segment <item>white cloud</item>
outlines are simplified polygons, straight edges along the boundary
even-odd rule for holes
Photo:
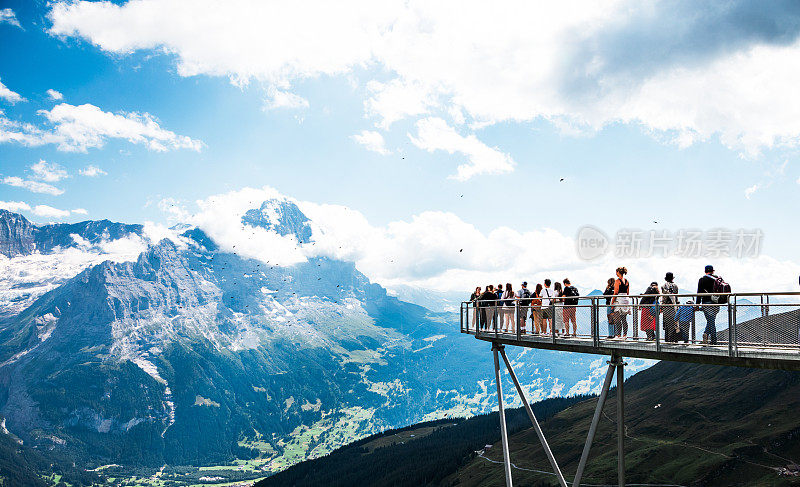
[[[289,236],[281,236],[263,228],[242,225],[241,218],[247,210],[259,207],[264,200],[272,198],[282,198],[281,194],[270,188],[259,189],[246,188],[241,190],[212,196],[196,203],[199,209],[187,222],[201,228],[224,250],[246,257],[253,258],[279,265],[292,265],[306,260],[306,255],[295,239]]]
[[[49,111],[43,110],[39,112],[55,125],[54,132],[59,141],[59,150],[86,152],[87,148],[102,147],[107,138],[115,138],[124,139],[132,143],[143,144],[150,150],[165,151],[172,149],[188,149],[198,151],[202,148],[202,142],[183,136],[162,128],[151,115],[146,113],[122,112],[117,114],[102,111],[99,107],[89,104],[77,106],[61,103]]]
[[[71,209],[71,214],[84,215],[88,215],[88,211],[86,209],[82,208]]]
[[[170,221],[174,223],[179,222],[187,222],[191,217],[190,213],[187,211],[184,203],[174,198],[163,198],[158,203],[158,208],[163,212],[167,214]]]
[[[94,165],[87,165],[86,168],[79,170],[79,174],[83,176],[90,177],[97,177],[107,175],[107,172],[98,167]]]
[[[0,9],[0,24],[5,23],[21,28],[22,28],[16,16],[14,11],[10,8],[6,8],[4,9]]]
[[[32,213],[37,216],[46,218],[61,219],[67,218],[70,214],[70,210],[63,210],[59,209],[46,205],[38,205],[33,208]]]
[[[200,151],[203,145],[201,141],[177,134],[161,127],[155,118],[147,113],[123,112],[116,113],[106,112],[94,105],[86,104],[78,106],[62,103],[49,110],[40,110],[38,113],[46,118],[52,128],[45,128],[10,120],[0,111],[0,142],[15,142],[28,146],[39,146],[47,144],[55,144],[61,151],[86,152],[90,148],[100,148],[110,139],[123,139],[132,143],[145,145],[149,150],[162,151],[181,149]]]
[[[131,0],[120,6],[111,2],[57,1],[49,13],[52,34],[83,37],[106,51],[121,54],[150,50],[175,54],[179,75],[226,76],[239,85],[256,78],[276,90],[287,90],[293,82],[315,77],[356,74],[368,91],[364,110],[385,129],[401,118],[463,113],[467,120],[478,125],[546,119],[570,133],[577,129],[592,131],[619,122],[641,125],[645,130],[682,146],[717,137],[726,145],[752,157],[764,149],[800,143],[800,99],[793,94],[800,79],[800,40],[788,41],[790,33],[742,26],[735,7],[705,11],[688,3],[679,21],[653,16],[668,13],[667,3],[624,0],[534,3],[517,0],[500,0],[490,9],[478,1],[429,2],[422,0],[375,2],[356,0],[341,3],[302,1],[277,6],[254,0],[215,3],[195,0]],[[641,56],[666,42],[666,55]],[[766,26],[783,13],[764,10]],[[194,21],[175,25],[174,18],[190,18]]]
[[[4,209],[13,212],[28,211],[32,208],[27,203],[20,201],[0,201],[0,209]]]
[[[48,89],[47,92],[46,92],[50,99],[58,101],[63,99],[63,94],[56,90],[52,89]]]
[[[19,102],[23,102],[27,100],[17,93],[13,91],[8,88],[0,81],[0,99],[3,99],[12,104]]]
[[[278,90],[273,88],[269,91],[269,95],[267,99],[265,99],[264,109],[269,110],[281,108],[293,109],[306,108],[309,106],[309,102],[305,98],[290,92]]]
[[[350,137],[368,150],[378,153],[382,155],[387,155],[391,153],[391,151],[387,150],[385,146],[385,141],[382,135],[376,131],[363,130],[359,133]]]
[[[753,194],[760,189],[761,189],[761,185],[760,183],[756,183],[749,187],[744,190],[744,194],[746,198],[746,199],[750,199]]]
[[[473,286],[511,282],[517,287],[521,281],[540,282],[545,278],[560,279],[567,277],[585,293],[602,286],[621,262],[612,255],[593,261],[583,261],[576,255],[574,238],[544,227],[520,233],[504,226],[484,232],[449,212],[429,211],[382,226],[372,225],[360,212],[346,207],[291,199],[312,222],[313,243],[299,245],[294,239],[241,224],[241,216],[249,209],[259,207],[264,200],[287,198],[272,188],[249,188],[213,196],[198,202],[199,210],[189,221],[203,229],[224,250],[279,265],[292,265],[318,255],[351,262],[370,279],[389,288],[406,286],[449,292],[462,290],[466,299]],[[800,267],[797,262],[781,261],[764,255],[747,259],[715,258],[713,264],[737,291],[763,291],[764,282],[769,284],[770,290],[783,291],[795,284]],[[633,292],[642,292],[651,280],[660,280],[666,271],[674,272],[681,289],[692,292],[707,260],[683,258],[641,258],[622,262],[629,268]]]
[[[59,165],[55,163],[48,163],[44,160],[41,160],[30,167],[34,174],[34,178],[37,179],[48,182],[57,182],[68,177],[68,173]]]
[[[457,152],[466,156],[469,162],[458,166],[457,173],[451,177],[460,181],[465,181],[476,175],[487,174],[500,174],[513,171],[515,163],[509,155],[496,148],[489,147],[478,139],[475,135],[463,136],[459,134],[443,120],[439,118],[427,118],[417,122],[417,137],[409,136],[414,145],[430,152],[442,150],[452,154]]]
[[[28,180],[14,176],[8,176],[3,179],[3,183],[12,186],[26,189],[32,192],[52,195],[57,196],[63,194],[64,190],[43,182]]]

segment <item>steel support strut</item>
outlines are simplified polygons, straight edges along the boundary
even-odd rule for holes
[[[559,482],[562,487],[567,487],[567,484],[553,454],[545,437],[520,384],[510,362],[505,353],[503,346],[498,346],[499,352],[504,360],[505,364],[519,395],[525,410],[527,413],[540,440],[543,448]]]
[[[573,487],[578,487],[583,474],[599,421],[617,365],[617,358],[614,356],[608,363],[608,368],[595,411],[590,426],[587,438],[573,483]]]
[[[617,357],[617,424],[618,446],[618,471],[619,487],[625,487],[625,470],[624,447],[625,443],[624,438],[624,367],[625,363],[623,362],[621,357]]]
[[[501,430],[502,449],[503,449],[506,484],[507,487],[512,487],[511,464],[508,444],[506,420],[505,416],[503,400],[498,352],[498,350],[502,350],[502,345],[493,344],[492,350],[494,358],[495,376],[498,397],[499,415]]]

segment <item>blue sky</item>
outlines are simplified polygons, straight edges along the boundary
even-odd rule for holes
[[[0,1],[6,16],[0,28],[0,84],[23,99],[0,98],[0,109],[9,123],[36,125],[38,140],[63,137],[79,124],[82,137],[102,141],[79,149],[80,141],[21,143],[0,138],[0,181],[10,177],[46,183],[64,192],[56,196],[6,184],[0,185],[0,201],[28,204],[23,213],[34,221],[98,219],[171,223],[159,202],[166,199],[193,212],[193,201],[246,187],[270,186],[297,200],[348,206],[378,228],[429,211],[450,213],[486,234],[501,226],[521,232],[551,228],[570,238],[584,224],[594,224],[611,234],[622,228],[660,229],[761,228],[765,236],[763,252],[777,259],[794,260],[798,232],[792,218],[798,202],[797,129],[790,121],[799,118],[791,91],[800,76],[782,61],[799,52],[795,7],[777,2],[767,11],[750,1],[707,5],[684,1],[673,12],[656,1],[650,10],[619,1],[567,20],[565,12],[520,12],[556,25],[535,35],[502,15],[515,7],[499,3],[490,15],[471,5],[449,23],[447,10],[391,3],[357,12],[357,2],[327,17],[309,18],[307,5],[271,10],[244,0],[232,3],[133,0],[114,4]],[[116,137],[80,118],[75,108],[87,104],[123,123],[147,115],[163,134],[164,151],[128,139],[131,135]],[[40,159],[64,169],[70,176],[47,182],[30,169]],[[366,130],[384,139],[384,154],[369,150],[352,137]],[[451,177],[471,158],[481,168],[464,181]],[[37,204],[63,210],[86,209],[61,216],[35,211]],[[90,164],[108,174],[88,178],[78,173]],[[48,120],[45,113],[61,103],[65,118]],[[423,125],[434,118],[440,130],[423,135]],[[353,27],[381,25],[378,33],[367,27],[348,38]],[[50,99],[49,89],[60,91],[63,100]],[[169,18],[182,18],[185,25],[176,27]],[[766,80],[753,79],[751,72],[764,73]]]

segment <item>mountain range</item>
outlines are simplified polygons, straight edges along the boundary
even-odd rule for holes
[[[457,314],[436,312],[391,296],[349,262],[311,252],[319,235],[295,201],[273,198],[231,217],[244,229],[265,231],[307,253],[303,260],[286,266],[267,252],[259,258],[249,257],[211,237],[204,228],[187,224],[173,226],[167,238],[153,238],[144,226],[93,220],[76,224],[36,225],[9,211],[0,212],[1,266],[8,271],[0,286],[0,408],[5,434],[20,445],[73,458],[84,470],[112,465],[148,468],[163,474],[165,465],[227,465],[254,478],[324,454],[366,435],[427,420],[485,413],[493,407],[491,355],[485,343],[459,335]],[[528,350],[510,354],[532,400],[596,390],[602,375],[602,359]]]

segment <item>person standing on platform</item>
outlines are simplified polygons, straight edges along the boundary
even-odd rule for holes
[[[698,302],[705,317],[706,323],[706,327],[703,336],[703,343],[717,344],[716,329],[716,317],[719,311],[719,306],[714,300],[712,295],[717,278],[714,274],[714,269],[712,265],[705,265],[705,274],[699,279],[698,283],[697,294],[706,294],[698,297]]]
[[[678,286],[674,282],[674,276],[672,272],[667,272],[665,276],[665,282],[661,287],[662,298],[661,307],[664,332],[665,340],[669,342],[677,342],[680,331],[675,319],[678,303],[677,294],[679,294]]]

